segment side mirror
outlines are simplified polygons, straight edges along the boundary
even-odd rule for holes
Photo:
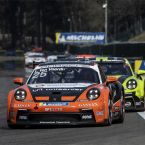
[[[13,80],[14,84],[21,85],[23,85],[24,79],[22,78],[16,78]]]
[[[112,83],[117,81],[118,79],[116,77],[112,76],[107,76],[107,83]]]

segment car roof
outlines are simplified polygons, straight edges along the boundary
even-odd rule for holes
[[[52,65],[57,65],[61,64],[59,65],[64,64],[77,64],[80,65],[78,64],[83,65],[88,65],[92,66],[96,64],[98,64],[94,61],[86,60],[86,61],[72,60],[67,60],[65,61],[60,61],[50,62],[46,62],[39,65],[39,66]]]
[[[102,63],[107,63],[105,62],[114,63],[129,63],[127,59],[126,58],[118,57],[96,57],[96,61]]]
[[[83,68],[90,68],[94,70],[100,74],[100,68],[98,63],[90,61],[79,61],[81,62],[75,61],[58,61],[54,62],[48,62],[40,64],[37,66],[36,66],[34,70],[41,69],[43,69],[51,67],[71,67],[69,68],[73,67],[80,68],[78,67]]]
[[[27,52],[24,54],[28,56],[29,55],[44,55],[44,53],[42,52]]]

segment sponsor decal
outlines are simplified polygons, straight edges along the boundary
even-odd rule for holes
[[[121,108],[116,106],[114,107],[115,111],[117,110],[121,110],[119,109]]]
[[[60,68],[49,68],[49,71],[64,71],[65,69],[66,68],[62,68],[58,67]]]
[[[114,112],[114,115],[115,117],[119,115],[119,112]]]
[[[72,122],[68,121],[51,121],[43,122],[45,121],[40,121],[40,124],[70,124]]]
[[[82,103],[84,104],[79,104],[79,107],[92,107],[97,106],[97,103]]]
[[[100,111],[96,112],[97,117],[98,116],[100,116],[104,115],[104,112],[103,111]]]
[[[19,116],[19,119],[23,120],[27,120],[29,118],[26,116]]]
[[[55,68],[53,69],[57,68],[61,68],[65,69],[65,67],[85,67],[83,66],[85,65],[77,64],[57,64],[55,65],[47,65],[41,66],[41,67],[36,69],[36,70],[41,68],[42,69],[47,68],[51,69],[49,68]],[[84,66],[86,67],[88,67],[88,66]]]
[[[48,112],[61,112],[62,110],[62,108],[45,108],[45,111]]]
[[[55,88],[47,89],[43,88],[45,89],[35,89],[31,90],[34,92],[43,91],[82,91],[84,89],[74,88],[57,88],[59,89]],[[62,85],[63,84],[59,85],[62,86]],[[44,87],[45,87],[45,86],[44,85]]]
[[[31,104],[15,104],[14,107],[22,108],[26,108],[31,107]]]
[[[125,96],[125,99],[132,98],[134,97],[131,96]]]
[[[82,117],[81,117],[83,120],[92,119],[92,115],[82,115]]]
[[[51,83],[50,84],[46,83],[47,84],[41,83],[43,84],[30,84],[27,86],[31,87],[33,92],[42,91],[45,89],[47,91],[52,91],[50,90],[56,91],[54,90],[66,91],[64,90],[69,91],[79,91],[83,90],[84,87],[87,87],[93,84],[89,83],[63,83],[65,84],[59,83],[53,83],[55,84]]]
[[[126,102],[125,105],[125,107],[130,107],[132,103],[130,102]]]
[[[89,43],[98,44],[104,44],[105,38],[105,33],[103,32],[94,33],[88,32],[76,32],[72,33],[56,33],[56,43],[59,44],[59,43],[70,44],[70,43],[73,44]]]
[[[67,102],[42,102],[44,103],[39,103],[39,106],[68,106],[70,104]]]
[[[43,91],[43,89],[33,89],[32,91],[34,92]]]
[[[82,99],[77,101],[81,102],[88,102],[88,100],[86,99]]]

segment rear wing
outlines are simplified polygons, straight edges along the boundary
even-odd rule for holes
[[[107,62],[111,63],[109,62],[114,63],[125,63],[125,59],[119,58],[121,59],[115,59],[117,58],[113,59],[111,57],[108,59],[109,58],[105,59],[103,58],[105,57],[101,57],[87,58],[79,57],[75,56],[71,56],[71,57],[60,58],[55,61],[73,61],[82,62],[80,61],[86,62],[84,61],[88,62],[88,61],[96,63],[107,63]]]
[[[96,57],[96,62],[101,63],[108,63],[106,62],[111,63],[125,63],[125,59],[124,58],[114,57]]]

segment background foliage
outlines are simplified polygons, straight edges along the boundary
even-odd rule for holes
[[[17,47],[24,48],[28,45],[35,45],[45,47],[47,47],[47,43],[51,44],[54,43],[55,37],[55,32],[99,32],[104,31],[104,10],[102,6],[105,2],[105,0],[0,0],[0,34],[1,46],[6,47],[10,49],[14,49]],[[108,0],[108,36],[110,42],[117,41],[125,41],[141,33],[145,30],[145,9],[144,11],[145,4],[145,0]]]

